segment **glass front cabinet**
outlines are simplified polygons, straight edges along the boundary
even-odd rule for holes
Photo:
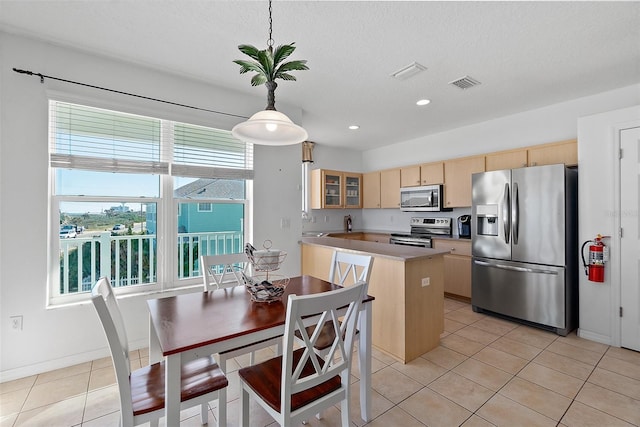
[[[311,209],[318,209],[341,208],[362,208],[362,175],[353,173],[320,169],[311,170]]]

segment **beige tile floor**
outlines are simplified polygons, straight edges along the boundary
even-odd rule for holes
[[[475,313],[468,304],[445,299],[445,330],[439,347],[410,363],[404,365],[374,350],[372,383],[373,419],[367,426],[611,426],[640,425],[640,353],[604,345],[578,338],[575,333],[565,337]],[[113,426],[118,424],[118,398],[111,361],[107,358],[6,383],[0,384],[0,426]],[[249,362],[246,356],[230,362],[229,426],[237,426],[238,394],[237,368]],[[333,408],[320,420],[310,420],[310,426],[339,426],[339,408]],[[359,417],[359,389],[352,386],[351,426],[365,425]],[[272,426],[272,420],[258,407],[252,407],[251,426]],[[182,412],[183,426],[199,426],[198,408]],[[148,363],[146,350],[135,350],[131,356],[133,368]],[[210,403],[210,422],[215,426],[216,401]],[[356,365],[353,372],[353,385],[358,383],[359,371]],[[269,349],[257,355],[259,359],[272,356]]]

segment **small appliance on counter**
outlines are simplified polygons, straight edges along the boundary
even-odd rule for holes
[[[458,217],[458,236],[461,238],[471,238],[471,215],[462,215]]]

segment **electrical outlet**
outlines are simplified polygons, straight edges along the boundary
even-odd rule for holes
[[[425,287],[430,285],[430,277],[425,277],[427,278],[422,278],[422,287]]]
[[[23,328],[23,317],[24,316],[21,315],[17,316],[11,316],[10,318],[11,324],[11,328],[15,330],[22,330]]]

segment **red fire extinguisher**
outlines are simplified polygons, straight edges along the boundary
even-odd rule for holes
[[[604,282],[605,262],[608,261],[608,249],[605,245],[602,240],[603,239],[610,236],[601,236],[599,233],[594,240],[589,240],[584,242],[581,249],[581,252],[584,269],[589,281],[596,282]],[[587,265],[584,255],[584,248],[588,243],[592,243],[589,247],[589,261]]]

